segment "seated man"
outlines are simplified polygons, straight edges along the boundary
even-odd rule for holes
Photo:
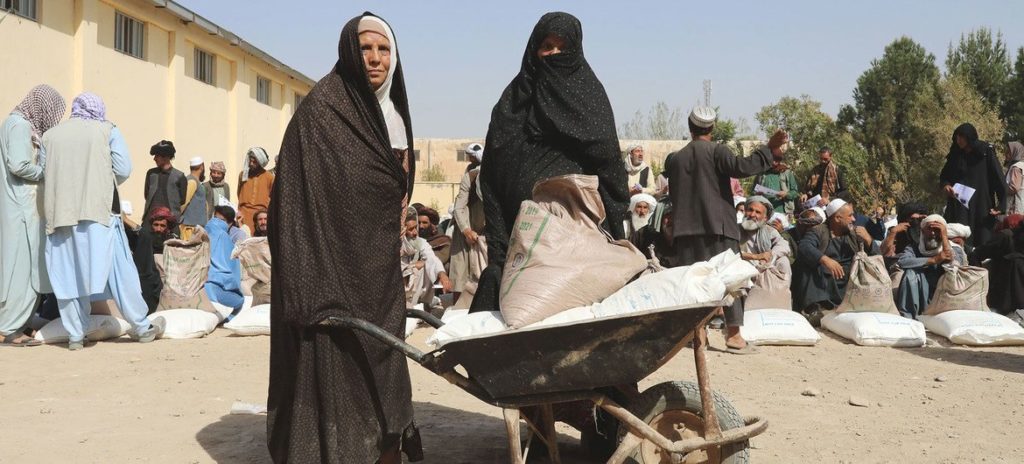
[[[929,214],[925,205],[915,202],[910,202],[901,206],[897,215],[897,225],[890,228],[881,245],[881,254],[886,260],[887,267],[891,267],[898,259],[901,253],[909,246],[917,246],[917,241],[921,234],[921,221]]]
[[[452,239],[442,231],[439,228],[440,217],[437,211],[428,207],[423,206],[417,209],[418,219],[418,235],[426,241],[432,249],[434,254],[441,262],[445,271],[449,270]]]
[[[650,214],[650,220],[648,225],[638,231],[635,244],[648,260],[652,260],[656,264],[662,268],[674,267],[674,261],[675,253],[673,232],[672,205],[671,200],[667,197],[656,203]]]
[[[775,229],[782,237],[786,241],[790,248],[789,260],[791,264],[796,259],[795,252],[797,248],[797,243],[790,231],[790,224],[786,215],[782,213],[773,213],[767,224]]]
[[[649,224],[656,202],[653,196],[643,193],[632,195],[630,202],[630,215],[624,223],[624,229],[628,240],[639,246],[638,237],[638,233]]]
[[[759,307],[765,307],[761,303],[767,303],[766,299],[774,300],[777,295],[784,302],[779,304],[768,304],[773,307],[784,305],[788,307],[790,300],[789,290],[792,273],[789,258],[791,251],[788,243],[775,228],[767,224],[767,216],[772,207],[770,201],[762,196],[753,196],[746,203],[744,220],[741,224],[740,254],[742,259],[751,262],[761,273],[754,280],[755,286],[764,292],[756,292],[752,289],[750,295],[759,299]]]
[[[972,259],[979,262],[986,261],[985,267],[989,269],[990,287],[987,299],[989,306],[999,313],[1020,321],[1019,309],[1024,309],[1024,278],[1024,216],[1017,214],[1008,216],[998,224],[992,238],[984,244],[978,244],[974,250]]]
[[[797,262],[798,266],[794,269],[792,289],[795,310],[803,312],[814,325],[820,323],[821,309],[833,309],[843,302],[853,260],[857,252],[862,249],[871,254],[873,242],[872,238],[864,228],[852,226],[855,218],[852,206],[839,198],[831,201],[825,209],[827,220],[809,231],[800,239]]]
[[[966,255],[960,247],[955,255],[947,234],[946,222],[941,215],[931,215],[922,220],[919,239],[916,246],[908,245],[898,259],[898,265],[904,272],[896,296],[896,304],[902,316],[914,319],[924,311],[933,296],[939,279],[944,274],[943,264],[967,265]]]
[[[441,261],[435,254],[429,243],[419,235],[419,223],[417,214],[413,212],[407,216],[405,224],[405,233],[402,240],[401,259],[403,275],[405,283],[406,304],[409,309],[422,301],[426,309],[431,309],[434,294],[434,282],[441,285],[445,294],[451,291],[451,283]]]
[[[151,313],[156,310],[163,286],[162,281],[162,255],[165,241],[178,238],[173,232],[178,229],[174,227],[173,216],[168,208],[160,206],[153,209],[144,224],[149,223],[149,230],[144,230],[145,225],[141,226],[131,225],[126,220],[126,235],[133,254],[133,259],[139,275],[143,296]]]
[[[231,308],[236,312],[242,308],[244,300],[241,290],[241,266],[239,260],[230,258],[235,246],[229,234],[229,229],[235,226],[235,211],[229,206],[217,206],[214,210],[214,217],[207,222],[206,228],[210,241],[210,251],[211,261],[205,288],[207,295],[211,301]]]

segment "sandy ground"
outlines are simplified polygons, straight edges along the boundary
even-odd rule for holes
[[[831,463],[905,462],[909,463],[1016,462],[1024,461],[1024,444],[1018,436],[1024,425],[1024,348],[971,349],[939,345],[916,349],[860,348],[826,334],[818,347],[762,347],[762,353],[746,357],[709,351],[712,385],[726,395],[743,415],[760,414],[770,419],[768,432],[752,440],[752,461],[760,463],[824,462]],[[0,462],[120,463],[125,462],[193,463],[206,462],[239,463],[270,462],[265,451],[265,415],[228,415],[234,401],[265,403],[269,337],[232,338],[220,330],[205,339],[184,341],[162,340],[144,346],[123,339],[101,343],[74,354],[59,346],[31,348],[1,348],[0,404],[4,406],[0,431]],[[422,429],[427,463],[506,463],[504,427],[498,410],[475,399],[418,366],[411,365],[417,420]],[[686,350],[641,384],[641,389],[667,380],[695,379],[691,351]],[[582,462],[576,433],[561,426],[564,462]],[[854,394],[870,401],[870,407],[854,407],[847,403]],[[420,328],[411,339],[421,346],[428,330]],[[801,396],[806,388],[820,389],[820,397]],[[722,346],[722,337],[713,333],[712,346]]]

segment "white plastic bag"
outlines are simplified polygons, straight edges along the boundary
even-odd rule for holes
[[[945,311],[935,316],[919,316],[920,320],[929,331],[944,337],[957,344],[973,346],[999,346],[1024,345],[1024,329],[1019,324],[1008,318],[999,314],[986,311],[964,310]]]
[[[434,332],[426,341],[431,346],[438,348],[451,341],[468,337],[492,334],[508,330],[500,311],[488,311],[468,314],[464,316],[455,318]]]
[[[744,325],[740,328],[740,332],[745,341],[760,345],[785,345],[814,346],[820,339],[820,335],[801,314],[788,309],[758,309],[744,312]]]
[[[218,314],[198,309],[174,309],[163,311],[157,311],[147,317],[158,330],[158,338],[165,339],[188,339],[201,338],[212,332],[220,321]]]
[[[230,321],[225,323],[223,327],[234,335],[239,336],[246,336],[269,335],[271,330],[270,319],[270,304],[264,304],[250,307],[247,305]]]
[[[851,312],[838,314],[830,311],[822,320],[822,325],[830,331],[859,345],[866,346],[911,347],[923,346],[926,342],[925,328],[921,322],[888,313],[870,312]]]
[[[85,331],[86,338],[91,341],[100,341],[119,337],[125,334],[130,328],[130,324],[122,319],[108,315],[90,315]],[[68,343],[69,335],[62,323],[62,319],[58,318],[49,322],[36,332],[34,338],[46,344],[59,344]]]

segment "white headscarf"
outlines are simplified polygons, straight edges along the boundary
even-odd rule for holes
[[[638,230],[648,224],[653,214],[654,209],[657,205],[657,200],[651,195],[642,193],[631,196],[630,207],[631,222],[634,230]],[[635,209],[639,203],[646,203],[648,206],[648,214],[642,217],[636,214]]]
[[[360,21],[358,29],[359,33],[368,32],[385,32],[386,37],[391,45],[391,62],[385,82],[374,92],[384,117],[388,131],[392,149],[406,150],[409,146],[407,138],[405,122],[393,104],[390,95],[393,79],[398,63],[397,47],[392,31],[384,21],[376,17],[370,16],[364,16]]]
[[[938,255],[943,250],[941,242],[938,248],[932,249],[927,248],[924,233],[924,229],[927,224],[937,222],[946,225],[947,223],[943,216],[936,214],[928,216],[921,222],[922,228],[918,241],[919,250],[922,254],[922,255],[930,257]]]

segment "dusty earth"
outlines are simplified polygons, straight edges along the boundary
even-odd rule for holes
[[[751,441],[753,463],[825,462],[830,463],[904,462],[909,463],[1024,462],[1024,443],[1018,435],[1024,427],[1024,348],[960,348],[944,343],[917,349],[861,348],[825,334],[817,347],[763,347],[760,354],[745,356],[709,351],[712,385],[726,395],[742,414],[760,414],[770,419],[769,431]],[[100,343],[74,354],[59,345],[30,348],[1,348],[0,404],[4,406],[0,431],[0,462],[120,463],[125,462],[193,463],[203,462],[248,463],[270,462],[265,451],[265,415],[229,415],[233,402],[265,403],[268,372],[268,337],[229,337],[221,330],[204,339],[183,341],[161,340],[144,346],[122,339]],[[505,439],[500,410],[480,402],[418,366],[411,365],[417,421],[421,426],[428,463],[506,463]],[[641,389],[668,380],[694,378],[691,351],[686,350],[641,384]],[[564,462],[582,462],[577,433],[560,426]],[[419,329],[411,339],[421,346],[429,329]],[[851,395],[865,399],[869,407],[850,406]],[[713,334],[712,347],[724,345],[720,336]],[[802,396],[808,388],[819,390],[820,396]]]

